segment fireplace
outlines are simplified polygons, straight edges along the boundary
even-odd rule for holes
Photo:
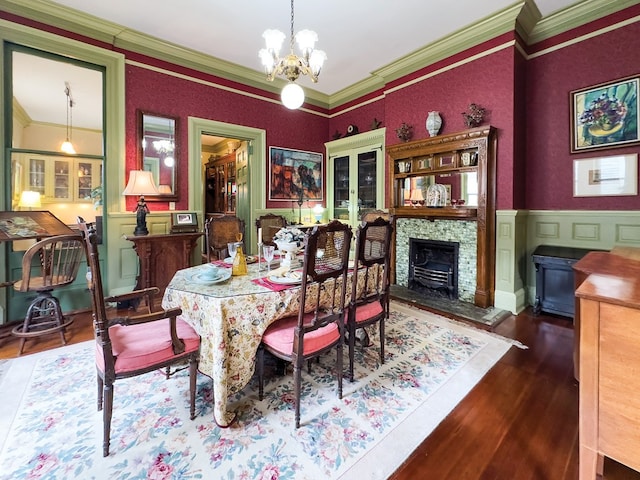
[[[433,297],[446,297],[450,299],[458,299],[458,267],[459,243],[446,241],[409,238],[409,259],[408,288]]]

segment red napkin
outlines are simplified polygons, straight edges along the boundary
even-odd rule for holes
[[[277,284],[270,281],[266,278],[257,278],[252,280],[252,282],[258,285],[268,288],[273,291],[281,291],[289,288],[293,285]]]
[[[232,268],[232,265],[230,264],[225,263],[223,260],[215,260],[209,263],[218,267],[228,268]]]

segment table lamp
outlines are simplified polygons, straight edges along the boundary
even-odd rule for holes
[[[131,170],[128,183],[122,194],[129,196],[140,195],[135,211],[137,219],[137,224],[134,232],[134,236],[145,235],[149,234],[146,224],[146,216],[149,210],[144,199],[144,195],[159,195],[160,193],[153,180],[152,172],[140,170]]]
[[[418,204],[423,205],[424,203],[424,197],[422,191],[422,189],[416,189],[411,192],[410,200],[415,208]]]
[[[34,208],[41,208],[41,196],[40,192],[36,191],[30,191],[26,190],[22,191],[18,205],[18,207],[25,208],[29,208],[30,211]]]
[[[313,209],[313,212],[316,220],[316,224],[320,224],[324,210],[324,209],[321,204],[316,204]]]

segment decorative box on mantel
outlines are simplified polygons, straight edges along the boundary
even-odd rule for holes
[[[391,203],[390,211],[396,224],[398,218],[415,218],[433,222],[462,220],[475,222],[477,231],[475,292],[473,304],[486,308],[493,305],[495,285],[495,191],[496,129],[490,126],[483,126],[456,133],[434,137],[388,146],[386,150],[391,178],[387,197]],[[414,206],[411,201],[412,192],[419,189],[425,193],[429,186],[437,183],[446,186],[449,201],[443,207]],[[392,243],[392,282],[396,284],[396,278],[407,278],[404,273],[396,272],[396,252],[408,252],[408,245]],[[396,235],[396,240],[406,242],[407,238]]]

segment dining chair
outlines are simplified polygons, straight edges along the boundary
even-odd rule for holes
[[[225,215],[223,216],[211,216],[206,220],[204,225],[205,235],[205,243],[207,246],[207,263],[215,259],[222,260],[228,256],[227,243],[238,241],[236,237],[239,232],[244,239],[245,221],[233,215]]]
[[[356,330],[377,323],[379,324],[380,347],[380,362],[384,364],[384,343],[385,321],[389,315],[389,286],[390,246],[393,227],[389,220],[379,217],[371,222],[363,221],[357,230],[355,248],[354,267],[364,271],[364,284],[360,286],[355,273],[351,288],[351,294],[346,317],[346,328],[349,350],[349,371],[350,381],[354,382],[354,365]]]
[[[390,216],[389,212],[385,212],[384,210],[374,209],[376,210],[368,210],[367,212],[363,213],[361,217],[361,221],[364,221],[369,222],[374,220],[379,217],[384,218],[382,219],[389,220]]]
[[[262,239],[258,238],[258,241],[262,241],[263,245],[267,245],[276,246],[273,238],[275,234],[281,228],[286,227],[288,223],[285,217],[281,215],[271,214],[272,213],[258,216],[255,223],[259,233],[262,232]]]
[[[338,396],[342,399],[343,336],[348,263],[352,232],[350,226],[335,220],[326,225],[314,227],[305,240],[304,260],[301,274],[300,303],[298,314],[275,321],[264,332],[257,356],[257,370],[259,386],[259,398],[263,399],[264,387],[264,355],[266,350],[279,359],[292,363],[293,367],[295,407],[295,425],[297,429],[300,425],[300,412],[301,378],[304,363],[333,349],[337,349],[336,372],[338,383]]]
[[[193,328],[180,318],[182,311],[179,307],[166,310],[151,311],[155,296],[159,291],[157,287],[146,288],[120,295],[104,297],[95,227],[78,216],[78,223],[85,245],[88,267],[87,282],[91,296],[96,347],[96,362],[98,394],[97,401],[98,411],[103,410],[103,456],[109,456],[110,434],[114,393],[114,384],[116,380],[137,376],[159,369],[165,369],[169,377],[168,367],[188,363],[190,380],[189,384],[190,398],[190,418],[195,419],[195,398],[200,338]],[[107,316],[106,304],[130,301],[133,300],[144,300],[147,306],[147,311],[141,313],[133,310],[117,310],[114,316]]]
[[[12,334],[20,338],[18,355],[22,354],[27,339],[58,332],[63,345],[67,343],[65,337],[65,330],[73,321],[73,317],[64,317],[59,300],[51,293],[56,289],[69,285],[75,281],[79,267],[84,255],[84,247],[80,235],[69,234],[49,237],[39,240],[25,251],[22,260],[22,274],[21,279],[13,283],[14,289],[20,292],[37,292],[36,296],[28,308],[24,322],[13,328]]]

